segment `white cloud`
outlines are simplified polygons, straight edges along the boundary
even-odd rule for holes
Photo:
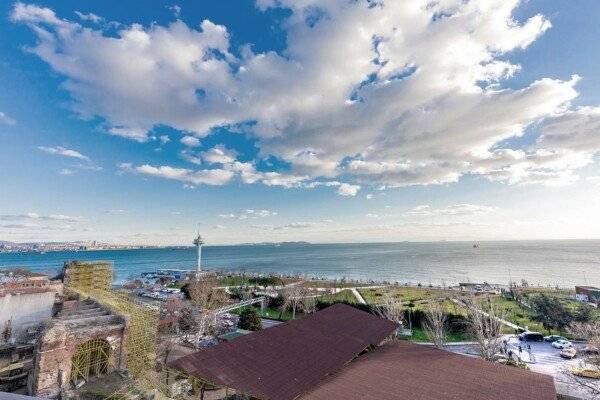
[[[165,144],[170,142],[170,137],[167,135],[163,135],[159,136],[159,139],[162,144]]]
[[[206,184],[207,185],[222,185],[230,181],[233,177],[234,173],[230,171],[222,169],[210,169],[194,171],[182,168],[176,168],[168,166],[159,166],[157,167],[146,164],[139,166],[133,166],[127,163],[119,165],[121,169],[130,172],[185,182],[189,184],[196,185]],[[191,188],[189,186],[185,188]]]
[[[93,13],[90,13],[86,14],[79,11],[75,11],[75,14],[83,21],[88,21],[97,24],[105,20],[101,17]]]
[[[360,190],[360,186],[359,185],[355,185],[344,183],[342,183],[338,188],[338,194],[342,196],[355,196],[358,192]]]
[[[62,168],[64,169],[59,170],[59,174],[62,175],[67,176],[75,174],[76,172],[75,170],[67,168]]]
[[[173,12],[173,15],[177,18],[179,18],[181,13],[181,7],[178,5],[170,5],[172,6],[167,6],[168,9]]]
[[[371,200],[373,198],[373,194],[368,194],[366,196],[365,194],[365,198],[368,200]]]
[[[286,30],[287,47],[281,55],[275,52],[255,53],[246,45],[239,55],[232,53],[228,29],[205,19],[197,30],[178,20],[166,26],[155,24],[146,27],[136,24],[122,28],[114,35],[59,18],[51,9],[17,3],[11,13],[11,20],[31,26],[39,40],[30,50],[66,78],[64,85],[74,100],[73,108],[83,116],[103,116],[110,133],[142,142],[148,140],[148,132],[159,123],[203,137],[217,127],[244,125],[244,132],[256,139],[261,156],[274,155],[291,164],[291,173],[259,173],[252,167],[238,172],[243,182],[295,187],[312,178],[343,176],[347,182],[337,187],[340,194],[355,195],[360,183],[388,187],[451,183],[466,174],[477,174],[494,181],[510,183],[564,184],[576,180],[576,170],[587,164],[598,151],[594,137],[576,121],[597,120],[595,108],[573,109],[570,102],[577,97],[577,75],[567,81],[544,78],[518,89],[502,88],[503,80],[518,73],[521,67],[510,62],[511,51],[528,47],[552,25],[540,14],[520,22],[513,15],[520,2],[516,0],[463,1],[451,0],[432,2],[383,0],[379,2],[331,0],[259,0],[258,8],[286,8],[291,12],[281,27]],[[530,148],[506,149],[505,142],[540,124],[541,139]],[[575,124],[578,134],[567,130],[557,136],[557,129]],[[176,175],[189,181],[193,171]],[[197,156],[188,153],[189,160],[200,161]],[[173,176],[173,171],[159,175]]]
[[[16,124],[16,120],[12,118],[3,112],[0,111],[0,123],[3,123],[7,125],[11,125],[11,126]]]
[[[491,206],[468,204],[458,204],[442,208],[433,208],[428,205],[424,205],[418,206],[405,213],[405,215],[410,216],[462,216],[483,215],[491,213],[497,210],[497,207]]]
[[[113,126],[108,131],[111,135],[118,136],[133,140],[141,143],[145,142],[149,140],[147,133],[147,130],[137,127],[133,127]]]
[[[227,219],[236,219],[240,220],[251,219],[263,218],[267,217],[276,216],[277,212],[272,211],[264,209],[257,210],[251,209],[247,209],[235,213],[219,214],[217,217]]]
[[[66,157],[74,158],[82,160],[89,161],[90,159],[86,156],[75,150],[69,149],[59,146],[54,147],[50,147],[38,146],[38,149],[46,153],[54,155],[58,155]]]
[[[181,139],[181,143],[189,147],[197,147],[200,145],[200,141],[198,138],[191,136],[185,136]]]
[[[109,209],[111,210],[106,210],[105,213],[109,215],[123,215],[127,214],[127,210],[121,209]]]
[[[225,164],[232,163],[236,160],[237,154],[233,151],[228,149],[222,145],[218,145],[206,151],[199,153],[202,160],[208,163],[216,163]]]
[[[40,214],[33,212],[18,214],[8,214],[0,215],[0,220],[9,221],[34,220],[54,221],[75,222],[79,222],[83,221],[83,218],[78,216],[72,216],[61,214],[40,215]]]

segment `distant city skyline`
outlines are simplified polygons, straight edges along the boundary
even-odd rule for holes
[[[262,0],[239,2],[155,2],[142,8],[120,1],[2,2],[0,14],[0,240],[19,242],[96,240],[110,243],[152,245],[190,245],[199,228],[208,245],[282,241],[339,242],[436,241],[446,240],[600,239],[600,55],[597,50],[599,3],[594,0],[545,2],[541,0],[429,1]]]

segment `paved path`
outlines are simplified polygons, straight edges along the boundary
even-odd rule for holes
[[[516,330],[521,330],[525,331],[525,329],[511,322],[501,318],[497,317],[495,317],[496,320],[509,327]],[[457,299],[450,299],[455,303],[463,307],[466,307],[466,304],[461,301]],[[489,317],[489,313],[486,312],[478,308],[477,307],[477,312]]]
[[[362,296],[356,288],[352,288],[350,289],[357,301],[361,304],[367,304],[363,297]]]

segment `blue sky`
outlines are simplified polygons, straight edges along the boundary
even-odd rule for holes
[[[211,244],[302,239],[317,242],[600,238],[600,56],[597,50],[599,3],[594,0],[581,0],[575,8],[567,1],[444,1],[429,7],[427,1],[385,2],[314,0],[304,2],[260,0],[252,1],[156,2],[144,7],[113,1],[0,3],[0,241],[95,240],[124,243],[187,244],[198,225]]]

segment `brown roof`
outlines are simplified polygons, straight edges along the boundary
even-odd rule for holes
[[[333,399],[356,400],[395,400],[400,399],[423,400],[544,400],[557,399],[552,377],[512,367],[491,363],[478,358],[460,355],[431,347],[401,341],[384,345],[377,349],[356,359],[341,371],[329,377],[299,399],[302,400],[329,400]]]
[[[291,400],[313,388],[328,375],[339,370],[368,347],[378,345],[397,328],[396,324],[346,305],[336,304],[314,314],[266,329],[175,360],[170,366],[219,386],[232,388],[242,393],[267,400]]]

